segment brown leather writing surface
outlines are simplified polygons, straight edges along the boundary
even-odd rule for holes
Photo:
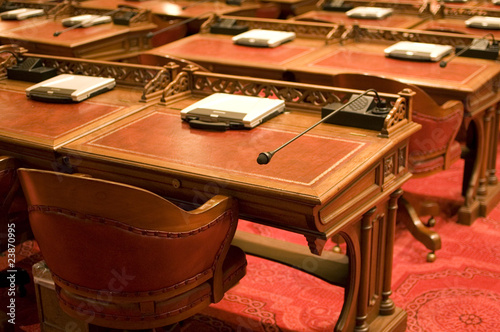
[[[441,80],[450,81],[464,84],[486,68],[480,64],[462,63],[457,61],[449,63],[445,68],[441,68],[438,62],[424,62],[404,60],[388,58],[381,54],[366,53],[357,51],[345,50],[338,50],[309,64],[309,67],[341,68],[346,70],[353,69],[357,71],[364,70],[368,73],[384,74],[388,75],[395,74],[403,74],[407,77],[414,77],[432,80]]]
[[[297,20],[303,20],[312,19],[335,23],[342,23],[346,25],[360,24],[366,26],[393,27],[410,28],[421,21],[422,19],[417,16],[403,15],[392,15],[383,19],[367,19],[349,18],[345,13],[341,13],[324,11],[315,11],[306,13],[298,17]]]
[[[266,48],[237,45],[233,44],[231,39],[222,39],[199,37],[199,38],[181,41],[175,45],[167,45],[155,49],[155,53],[162,53],[180,56],[185,55],[186,57],[191,56],[213,57],[226,60],[241,61],[247,61],[271,64],[282,64],[295,58],[303,55],[314,50],[313,48],[302,46],[296,46],[292,44],[284,44],[274,48]]]
[[[298,133],[288,131],[259,127],[249,130],[232,130],[224,132],[191,129],[188,124],[181,121],[179,115],[154,112],[87,142],[80,147],[85,150],[85,145],[126,154],[131,161],[135,157],[144,157],[194,167],[201,170],[223,171],[234,174],[308,186],[313,184],[332,172],[337,170],[371,143],[368,142],[309,134],[300,138],[277,153],[268,165],[258,165],[256,160],[259,153],[273,150],[293,137]]]
[[[429,21],[415,27],[420,30],[429,30],[433,31],[446,32],[467,34],[479,36],[481,37],[486,36],[485,38],[492,40],[491,34],[496,39],[500,38],[500,30],[486,29],[470,28],[465,26],[465,20],[457,20],[448,19],[450,20],[443,19],[445,20],[437,20]],[[490,34],[489,37],[485,35]]]
[[[33,137],[51,139],[56,139],[91,123],[101,119],[119,111],[123,107],[119,107],[87,101],[75,104],[58,104],[35,101],[28,99],[23,93],[4,90],[0,90],[0,103],[2,107],[0,114],[0,130],[21,135],[27,135]]]
[[[34,24],[27,24],[17,29],[4,32],[0,34],[5,37],[19,38],[25,40],[43,41],[44,43],[59,44],[72,44],[77,45],[89,40],[90,39],[96,39],[128,32],[129,27],[114,25],[110,23],[84,28],[78,28],[66,31],[58,36],[54,36],[54,32],[62,31],[66,29],[61,22],[45,21],[45,22]]]

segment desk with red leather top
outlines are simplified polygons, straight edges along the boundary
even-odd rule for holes
[[[411,28],[421,23],[425,19],[415,15],[403,14],[395,13],[383,19],[357,19],[348,17],[345,12],[339,12],[320,10],[313,10],[315,11],[310,11],[292,18],[293,20],[302,21],[311,21],[322,22],[341,23],[347,26],[355,24],[360,24],[370,26],[404,28]]]
[[[245,16],[255,16],[257,10],[261,5],[253,1],[242,1],[241,5],[230,5],[223,2],[207,2],[183,0],[177,1],[165,1],[153,0],[141,2],[134,2],[123,0],[109,0],[105,1],[97,0],[89,0],[78,3],[78,7],[90,9],[103,9],[112,10],[117,8],[122,5],[130,6],[149,10],[156,15],[174,18],[186,18],[195,17],[206,14],[230,15]]]
[[[154,105],[91,134],[64,145],[59,152],[66,157],[75,172],[87,173],[97,177],[137,185],[189,205],[199,205],[217,193],[237,198],[242,218],[299,233],[306,237],[310,250],[320,256],[311,255],[306,247],[300,250],[288,243],[270,244],[264,240],[255,241],[247,234],[238,233],[235,243],[250,252],[255,249],[265,256],[284,261],[290,256],[301,269],[300,262],[313,261],[334,276],[327,277],[330,282],[345,287],[345,303],[335,331],[352,331],[355,327],[363,329],[369,327],[374,331],[404,331],[406,319],[404,311],[394,307],[390,295],[394,228],[398,199],[401,193],[400,187],[410,176],[406,165],[407,145],[410,135],[420,128],[410,121],[388,138],[379,137],[378,132],[323,124],[278,152],[268,165],[260,165],[255,161],[260,152],[273,150],[321,118],[318,113],[290,108],[286,112],[251,130],[217,132],[191,128],[181,120],[179,110],[200,99],[199,95],[182,93],[166,100],[165,105]],[[348,263],[328,251],[323,252],[324,243],[334,235],[341,235],[348,244]]]
[[[294,74],[297,81],[312,83],[331,81],[333,76],[342,73],[361,73],[389,77],[420,86],[440,103],[453,99],[464,101],[465,111],[463,126],[467,137],[467,148],[474,152],[464,173],[463,190],[465,201],[459,212],[459,223],[470,224],[479,216],[486,216],[500,199],[500,188],[496,176],[496,154],[499,111],[497,105],[500,100],[498,85],[500,81],[500,67],[495,61],[461,57],[454,59],[443,68],[437,62],[427,62],[411,61],[388,58],[384,56],[384,49],[391,44],[380,42],[354,42],[341,46],[336,44],[325,46],[314,53],[288,64],[288,69]]]
[[[65,32],[56,37],[54,33],[68,29],[59,21],[47,20],[30,20],[28,24],[24,24],[18,28],[0,31],[0,42],[4,44],[16,44],[23,47],[34,53],[86,58],[103,60],[116,58],[119,55],[132,52],[137,52],[150,48],[149,39],[146,37],[147,33],[154,29],[157,25],[150,23],[146,23],[134,26],[116,25],[112,23],[103,24],[85,28],[76,28]]]
[[[494,29],[486,29],[470,28],[465,25],[465,19],[451,18],[441,18],[427,21],[417,25],[413,28],[416,29],[430,31],[444,32],[465,34],[477,36],[479,38],[483,37],[491,41],[492,39],[496,40],[500,39],[500,30]]]
[[[199,33],[165,45],[154,48],[145,52],[146,54],[165,55],[169,55],[193,61],[211,71],[225,74],[260,77],[271,79],[282,79],[286,71],[288,63],[295,59],[306,55],[313,52],[324,44],[325,40],[315,39],[297,38],[291,42],[279,46],[275,48],[266,48],[241,45],[235,45],[232,41],[232,36],[227,35],[204,33]]]
[[[118,87],[114,90],[77,104],[57,104],[31,100],[27,98],[24,89],[34,83],[6,80],[1,80],[0,85],[0,99],[2,106],[0,112],[0,150],[3,154],[19,158],[26,166],[54,170],[59,168],[56,164],[57,155],[56,151],[58,147],[70,141],[140,109],[146,105],[138,103],[141,93]]]

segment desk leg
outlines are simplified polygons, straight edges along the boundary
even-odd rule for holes
[[[357,310],[356,325],[355,332],[365,332],[369,330],[369,326],[366,321],[368,317],[369,287],[368,279],[370,272],[370,261],[372,246],[373,220],[373,216],[377,208],[373,208],[365,214],[363,216],[361,224],[360,246],[361,252],[361,265],[360,278],[361,280],[358,299]]]
[[[487,193],[487,169],[489,165],[490,149],[491,136],[492,128],[492,118],[494,114],[493,107],[489,107],[485,112],[483,119],[483,130],[482,134],[483,140],[483,152],[481,156],[481,166],[479,172],[479,177],[478,188],[477,192],[478,196],[485,196]]]
[[[392,315],[395,311],[395,305],[392,299],[389,298],[392,293],[391,286],[392,280],[393,252],[397,211],[398,207],[398,201],[403,192],[401,188],[392,193],[388,205],[388,213],[386,226],[387,226],[385,246],[385,253],[384,274],[382,294],[382,299],[380,307],[380,315]]]
[[[492,122],[492,127],[490,139],[491,139],[490,148],[490,154],[488,166],[488,185],[497,185],[498,181],[496,174],[496,170],[497,152],[499,135],[500,115],[500,104],[495,105],[494,115],[494,119]]]
[[[481,165],[484,160],[484,141],[485,137],[484,132],[484,124],[481,118],[476,117],[472,119],[467,127],[466,142],[466,149],[463,154],[464,162],[464,170],[463,177],[462,194],[464,197],[464,205],[459,209],[458,216],[458,223],[462,224],[471,225],[479,215],[479,202],[477,199],[477,193],[480,179]]]

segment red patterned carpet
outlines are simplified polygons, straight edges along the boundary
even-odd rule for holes
[[[500,331],[500,204],[487,218],[480,218],[471,226],[463,226],[456,223],[453,214],[460,201],[459,195],[461,164],[459,163],[450,170],[426,180],[412,180],[405,188],[415,194],[423,194],[432,182],[432,192],[439,192],[440,200],[445,212],[437,221],[435,229],[442,237],[442,249],[437,252],[437,260],[433,263],[426,262],[427,248],[414,240],[406,229],[400,224],[397,229],[393,275],[393,298],[397,306],[404,308],[408,314],[408,331],[442,332],[481,331],[487,332]],[[224,300],[185,322],[184,331],[331,331],[339,314],[343,298],[343,290],[294,269],[258,258],[249,256],[248,275],[225,296]],[[18,298],[16,331],[39,331],[35,297],[32,283],[25,298]],[[28,268],[40,259],[35,242],[29,241],[18,247],[17,257],[22,260],[17,266]],[[241,221],[240,228],[266,235],[303,243],[302,237]],[[5,309],[7,296],[3,289],[0,311]],[[5,265],[5,256],[0,261]]]

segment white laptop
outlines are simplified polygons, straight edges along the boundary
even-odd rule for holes
[[[427,43],[411,42],[403,41],[394,44],[384,50],[385,56],[389,57],[396,58],[420,61],[431,61],[433,62],[441,60],[443,57],[453,52],[453,47],[449,45],[431,44]]]
[[[346,14],[349,18],[368,19],[382,19],[392,15],[394,9],[388,8],[373,7],[369,7],[359,6],[361,7],[356,7],[346,12]]]
[[[465,25],[468,27],[473,28],[484,29],[499,30],[500,28],[500,17],[478,16],[474,16],[465,21]]]
[[[3,20],[24,20],[28,18],[41,16],[44,15],[44,11],[45,10],[41,9],[20,8],[18,9],[12,10],[4,12],[0,14],[0,18]]]
[[[241,45],[253,46],[260,47],[276,47],[286,42],[294,40],[296,35],[294,32],[282,31],[269,30],[257,29],[253,29],[237,35],[232,38],[233,43]]]
[[[100,24],[109,23],[112,21],[112,20],[111,16],[103,15],[97,15],[85,14],[87,15],[83,15],[75,16],[63,19],[62,22],[63,26],[67,27],[71,27],[80,24],[81,27],[88,27]]]
[[[232,129],[249,129],[253,128],[284,111],[285,105],[284,100],[220,93],[215,93],[187,107],[181,111],[181,119],[188,122],[193,127],[207,129],[215,129],[219,130]]]
[[[26,93],[27,97],[36,100],[51,102],[79,102],[101,93],[108,91],[114,88],[116,83],[114,78],[95,77],[80,75],[62,74],[36,84],[26,89]]]

